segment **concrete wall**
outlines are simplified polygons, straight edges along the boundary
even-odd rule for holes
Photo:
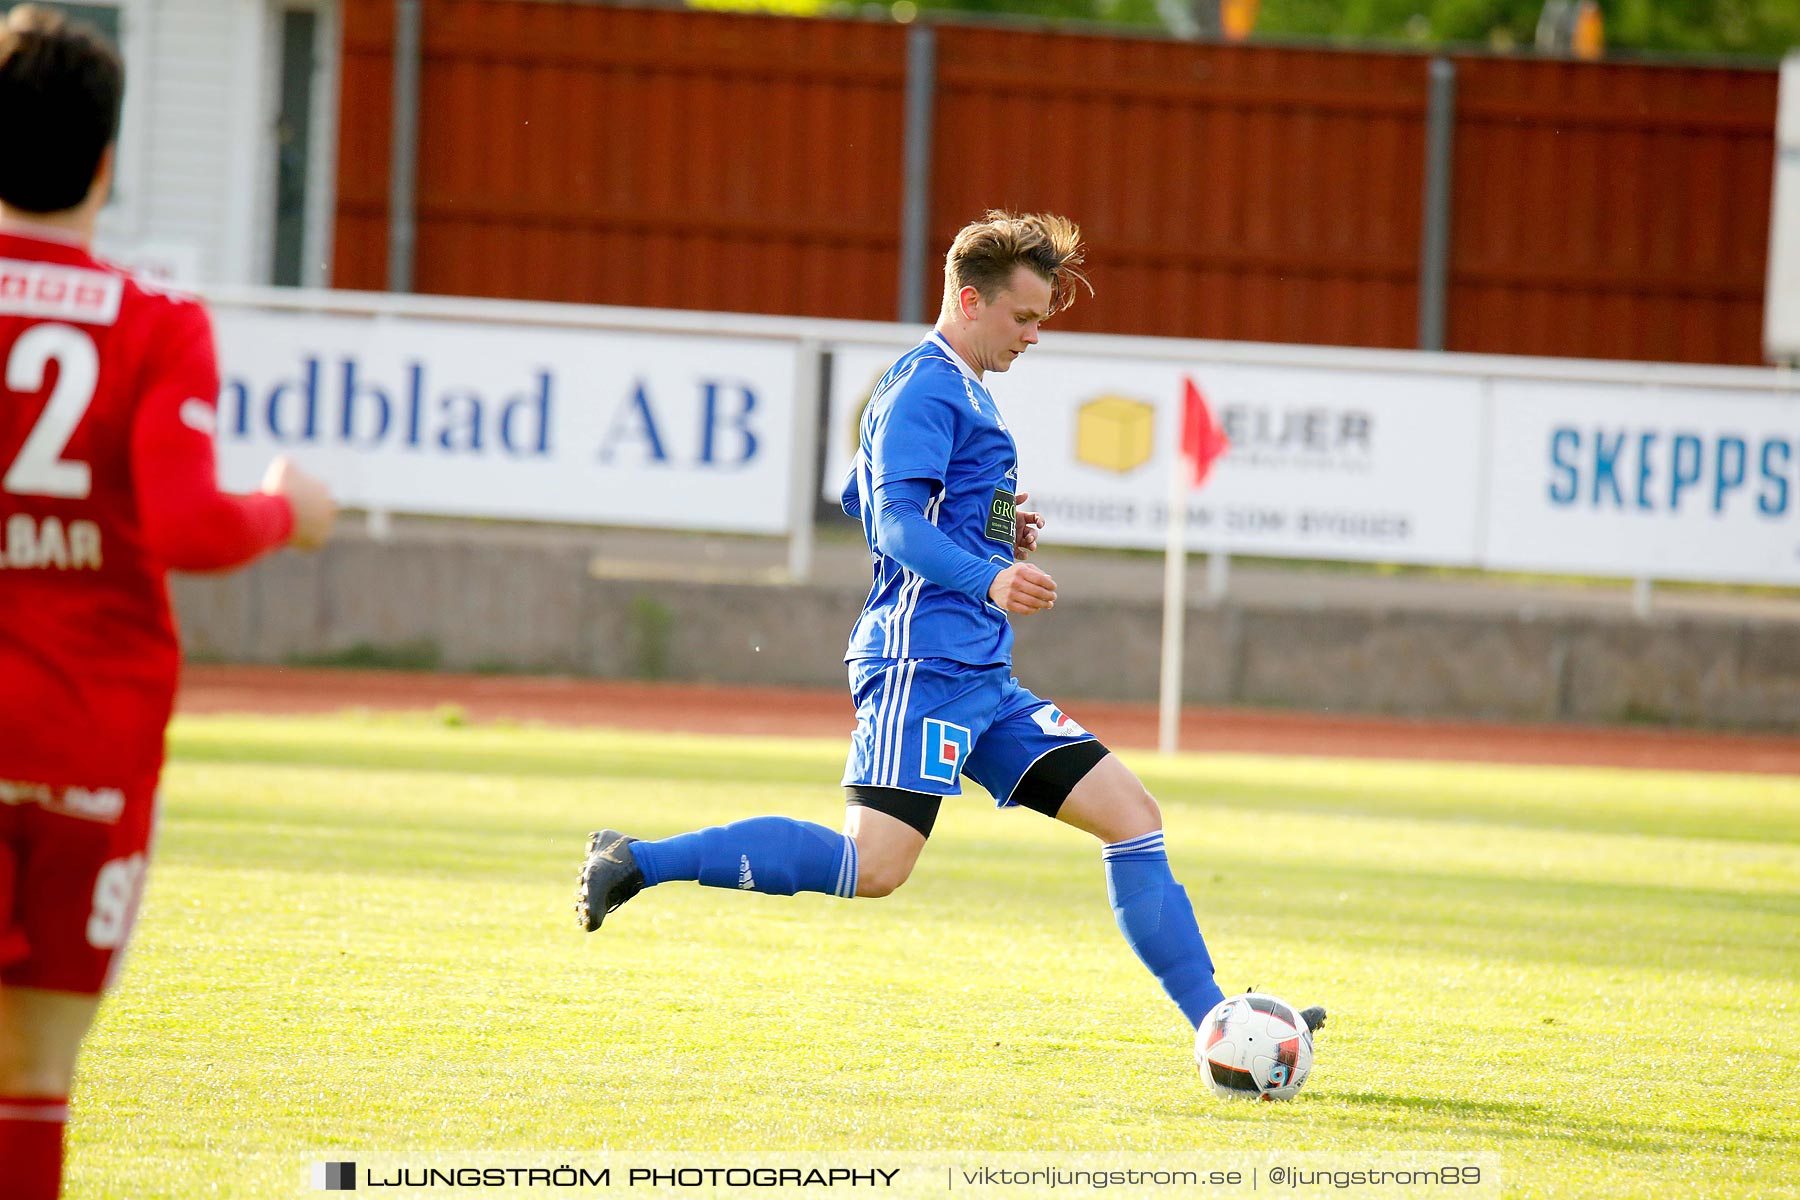
[[[202,660],[274,663],[303,661],[802,686],[843,687],[842,649],[864,591],[847,580],[801,587],[677,578],[596,578],[589,546],[567,538],[472,540],[444,533],[379,542],[348,535],[316,558],[284,553],[236,576],[176,578],[174,592],[190,655]],[[1315,595],[1304,603],[1240,602],[1190,611],[1184,687],[1189,702],[1534,721],[1651,722],[1750,729],[1800,729],[1800,624],[1752,615],[1669,615],[1644,620],[1579,613],[1543,615],[1321,604]],[[1033,690],[1062,699],[1155,699],[1161,611],[1155,598],[1064,599],[1051,615],[1019,622],[1015,663]]]

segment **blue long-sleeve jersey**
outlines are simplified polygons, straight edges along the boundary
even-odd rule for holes
[[[1010,662],[1012,631],[1004,612],[986,599],[993,577],[1014,562],[1017,448],[990,393],[935,331],[893,365],[877,386],[861,422],[859,451],[843,496],[845,511],[860,517],[873,560],[874,580],[862,613],[852,631],[846,659],[944,658],[975,666]],[[942,536],[934,537],[917,527],[922,520]]]

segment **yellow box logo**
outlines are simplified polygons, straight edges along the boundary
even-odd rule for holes
[[[1155,410],[1151,404],[1117,395],[1105,395],[1087,402],[1077,410],[1076,459],[1084,464],[1120,473],[1133,471],[1148,461],[1151,457]]]

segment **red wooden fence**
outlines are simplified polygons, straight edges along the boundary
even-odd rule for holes
[[[895,317],[901,220],[906,28],[882,22],[790,19],[528,0],[425,0],[414,286],[421,292],[880,319]],[[929,223],[934,249],[987,206],[1064,211],[1084,225],[1097,294],[1071,310],[1064,327],[1113,332],[1392,347],[1416,345],[1428,58],[1413,54],[1239,46],[940,24]],[[1447,344],[1454,350],[1732,363],[1759,362],[1777,76],[1773,71],[1458,56]],[[345,10],[334,284],[362,289],[385,285],[393,0],[349,0]]]

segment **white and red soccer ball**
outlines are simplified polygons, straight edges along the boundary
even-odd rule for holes
[[[1196,1033],[1195,1059],[1202,1078],[1218,1096],[1235,1099],[1290,1100],[1299,1092],[1310,1072],[1313,1060],[1312,1035],[1298,1011],[1281,999],[1260,992],[1227,996],[1206,1015]]]

